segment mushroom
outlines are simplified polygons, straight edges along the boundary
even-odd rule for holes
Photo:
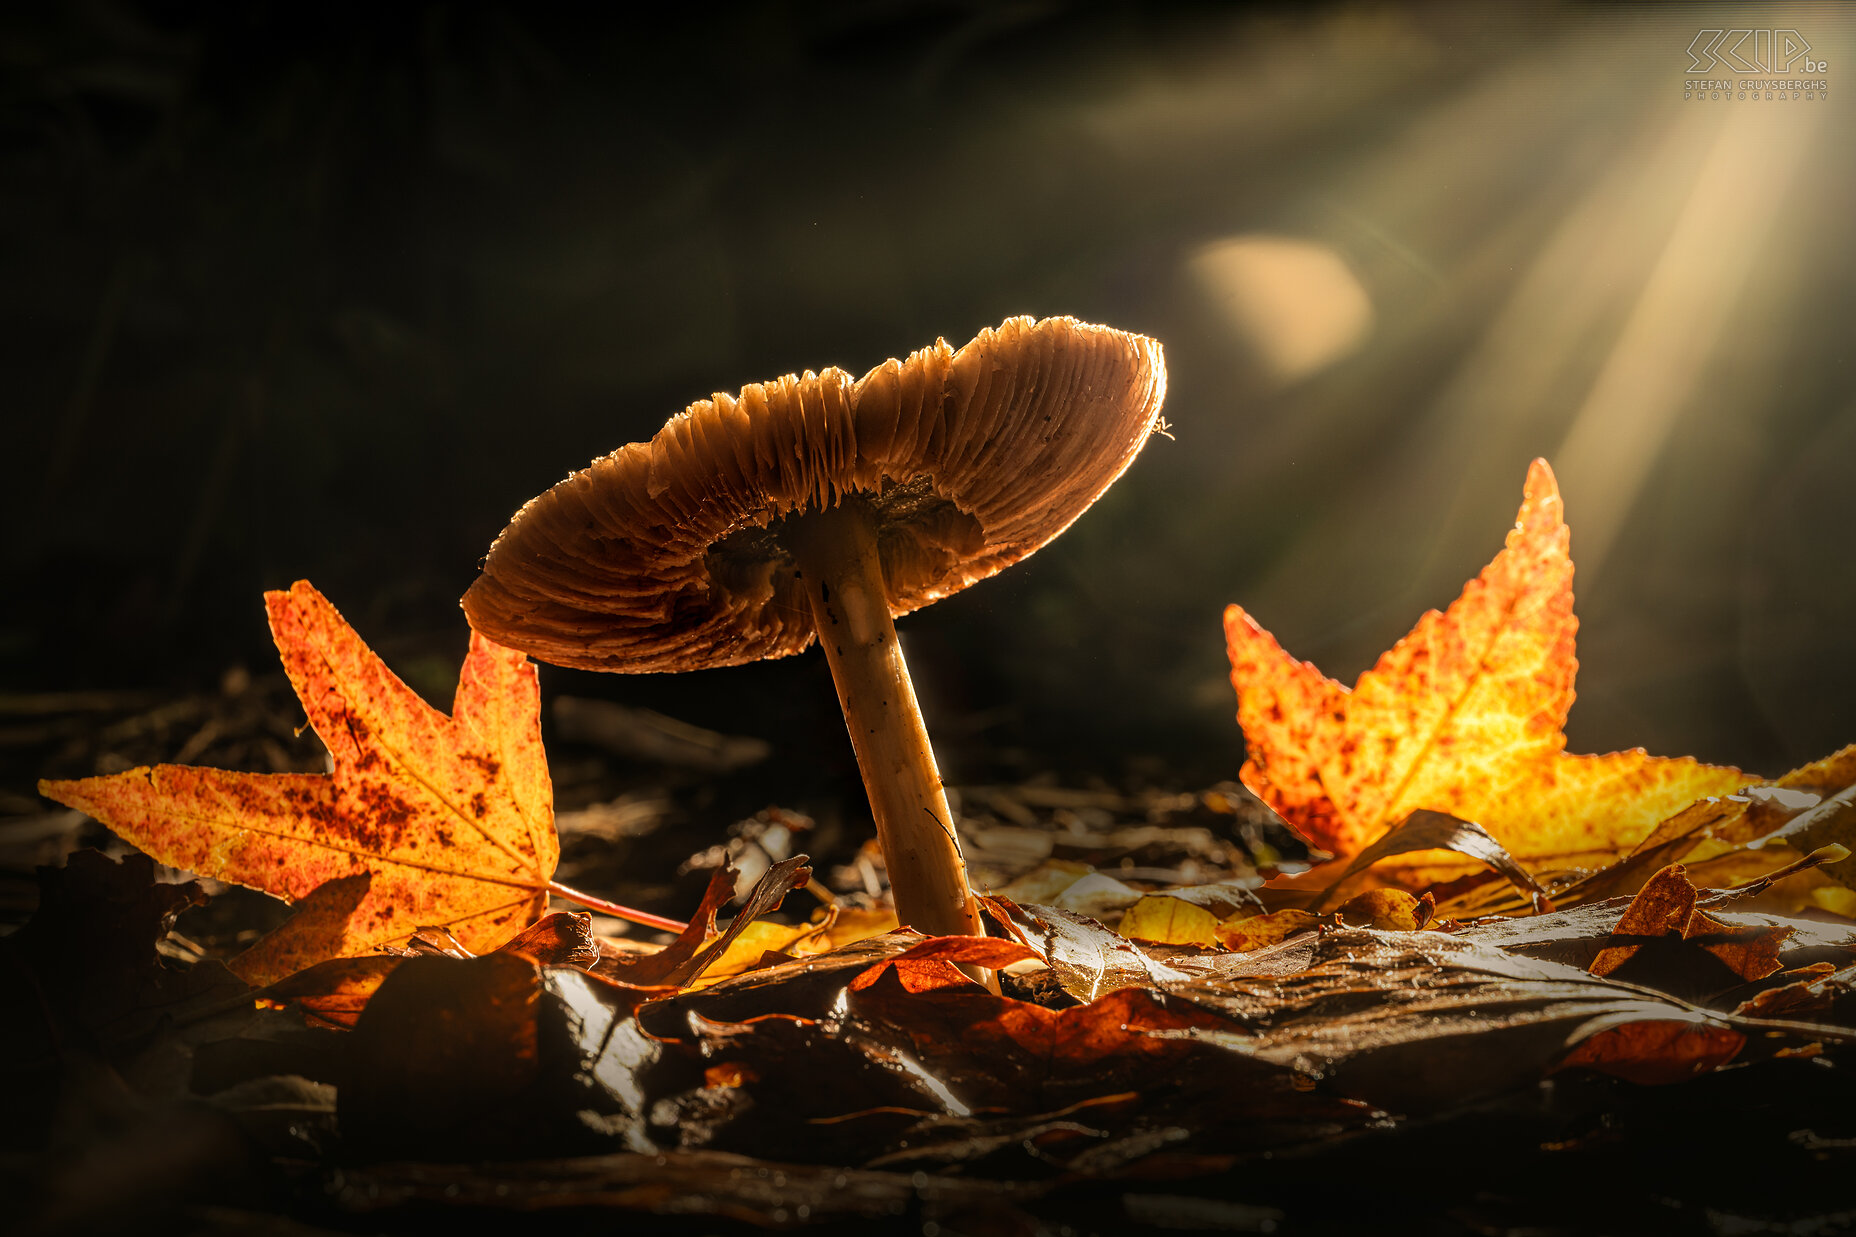
[[[931,935],[984,935],[941,781],[892,620],[962,589],[1028,555],[1063,531],[1127,468],[1157,424],[1165,383],[1161,345],[1151,339],[1064,318],[1014,318],[954,351],[943,341],[854,378],[838,368],[782,378],[694,403],[647,442],[624,446],[527,503],[495,542],[462,604],[474,629],[558,666],[621,672],[675,671],[732,665],[800,652],[817,637],[824,646],[887,861],[899,920]]]

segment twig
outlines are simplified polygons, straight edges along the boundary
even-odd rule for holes
[[[680,933],[688,927],[687,923],[620,905],[568,887],[558,882],[550,881],[548,887],[550,893],[612,917],[674,933]]]

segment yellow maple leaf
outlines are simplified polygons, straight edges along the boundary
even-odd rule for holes
[[[295,901],[344,877],[340,914],[291,922],[260,957],[239,968],[244,979],[261,984],[329,957],[361,953],[428,927],[445,927],[465,946],[479,953],[500,945],[542,915],[559,855],[549,776],[541,741],[536,670],[525,656],[473,633],[450,716],[433,709],[387,668],[315,588],[300,581],[288,591],[266,593],[268,617],[282,662],[314,728],[333,756],[330,774],[254,774],[172,765],[142,767],[109,777],[40,782],[40,793],[90,814],[163,863]]]
[[[1528,473],[1524,501],[1504,548],[1444,612],[1430,611],[1349,690],[1288,653],[1239,606],[1227,607],[1224,625],[1248,756],[1240,778],[1310,842],[1341,855],[1354,854],[1415,809],[1427,808],[1479,822],[1518,858],[1535,859],[1627,849],[1668,816],[1704,796],[1725,794],[1758,778],[1686,758],[1654,758],[1639,748],[1602,755],[1566,755],[1563,728],[1574,697],[1576,619],[1572,612],[1572,563],[1557,485],[1545,460],[1536,460]]]

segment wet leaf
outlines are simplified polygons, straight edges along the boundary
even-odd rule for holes
[[[286,670],[311,722],[333,757],[331,774],[248,774],[167,764],[78,781],[40,783],[42,793],[96,817],[161,862],[293,900],[306,898],[331,880],[369,876],[369,886],[338,933],[318,916],[249,964],[261,976],[324,956],[358,954],[428,926],[444,926],[475,951],[491,950],[540,916],[558,857],[549,777],[541,745],[535,670],[525,657],[473,633],[451,715],[437,712],[392,674],[319,592],[300,581],[288,591],[265,594],[271,628]]]
[[[1184,977],[1182,972],[1149,956],[1129,940],[1084,915],[1050,906],[1020,906],[1001,900],[1030,945],[1042,955],[1065,992],[1077,1000],[1087,1002],[1115,989],[1134,985],[1157,987]]]
[[[1600,953],[1613,946],[1633,943],[1619,941],[1613,934],[1630,902],[1619,898],[1526,918],[1494,918],[1460,926],[1453,935],[1521,957],[1549,961],[1587,972]],[[1778,956],[1782,966],[1799,966],[1827,955],[1840,958],[1856,948],[1856,925],[1780,917],[1760,912],[1732,910],[1732,894],[1711,891],[1698,894],[1696,904],[1712,919],[1732,929],[1769,933],[1782,938]],[[1725,986],[1740,983],[1739,978],[1726,968],[1716,968]],[[1664,941],[1694,954],[1699,952],[1675,936]],[[1662,939],[1638,938],[1636,944]],[[1654,974],[1640,977],[1646,982],[1655,980]],[[1713,967],[1714,959],[1699,954]]]
[[[1588,1053],[1639,1069],[1645,1080],[1659,1067],[1691,1077],[1702,1060],[1725,1063],[1724,1045],[1740,1038],[1726,1020],[1699,1014],[1682,1002],[1639,988],[1600,980],[1568,966],[1522,957],[1438,931],[1408,933],[1344,929],[1298,937],[1255,954],[1204,958],[1205,972],[1170,989],[1225,1014],[1246,1034],[1246,1050],[1264,1060],[1292,1064],[1320,1081],[1322,1088],[1409,1115],[1431,1113],[1530,1084],[1557,1068],[1569,1068],[1578,1047],[1603,1028],[1674,1022],[1724,1031],[1686,1040],[1656,1032],[1622,1031],[1623,1042],[1594,1045]]]
[[[992,995],[972,983],[911,993],[901,970],[885,970],[856,992],[850,1009],[859,1019],[886,1023],[904,1035],[915,1059],[968,1112],[991,1106],[1017,1112],[1041,1112],[1105,1094],[1136,1090],[1163,1080],[1176,1085],[1172,1072],[1182,1062],[1200,1054],[1184,1031],[1229,1029],[1223,1017],[1190,1003],[1142,988],[1120,988],[1089,1003],[1057,1010]]]
[[[1556,483],[1544,460],[1533,463],[1523,504],[1503,550],[1443,613],[1431,611],[1350,690],[1292,657],[1239,606],[1225,611],[1226,636],[1248,752],[1241,779],[1311,842],[1343,856],[1358,853],[1415,809],[1429,809],[1476,821],[1520,859],[1623,850],[1639,841],[1663,820],[1703,796],[1729,793],[1756,778],[1686,759],[1655,758],[1638,748],[1599,756],[1566,755],[1563,727],[1574,698],[1576,620],[1572,613],[1572,566]]]

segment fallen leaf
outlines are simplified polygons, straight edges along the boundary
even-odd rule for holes
[[[435,955],[405,959],[372,997],[353,1031],[350,1074],[337,1093],[343,1137],[365,1151],[402,1155],[415,1150],[421,1158],[492,1152],[504,1157],[589,1150],[604,1142],[592,1125],[572,1118],[611,1109],[599,1081],[581,1071],[584,1037],[602,1035],[628,1014],[650,991],[624,988],[574,968],[542,967],[520,953],[500,952],[464,959]]]
[[[81,1045],[105,1048],[146,1034],[177,1006],[196,999],[226,997],[243,989],[216,961],[183,968],[165,962],[156,949],[181,912],[208,900],[197,881],[163,883],[156,881],[154,864],[147,856],[132,854],[117,862],[90,848],[71,853],[62,867],[38,867],[39,905],[28,922],[0,943],[0,963],[20,979],[0,1021],[0,1044],[9,1063],[20,1064],[55,1057],[61,1049]]]
[[[995,895],[1020,904],[1049,905],[1066,890],[1095,871],[1089,864],[1066,859],[1050,859],[992,891]]]
[[[501,952],[517,953],[545,966],[569,966],[589,968],[602,956],[591,928],[591,917],[587,912],[551,912],[499,947]]]
[[[1667,1015],[1651,1018],[1611,1015],[1598,1019],[1575,1034],[1575,1044],[1551,1072],[1583,1068],[1643,1085],[1667,1085],[1683,1082],[1731,1063],[1745,1045],[1745,1035],[1700,1012],[1670,1011]]]
[[[1296,909],[1286,909],[1263,915],[1239,916],[1222,922],[1217,929],[1218,942],[1232,952],[1247,952],[1275,944],[1299,933],[1312,929],[1321,922],[1320,916]]]
[[[291,918],[227,963],[234,974],[255,987],[263,987],[343,954],[353,914],[366,898],[372,884],[373,872],[363,872],[326,881],[297,902]]]
[[[769,954],[791,960],[826,952],[828,948],[813,947],[822,939],[827,939],[825,923],[780,924],[765,919],[748,925],[692,986],[706,986],[759,967]]]
[[[777,908],[788,892],[805,884],[811,877],[808,857],[800,854],[770,867],[744,898],[742,907],[728,929],[717,935],[715,924],[718,912],[733,898],[737,874],[730,862],[715,870],[696,914],[676,940],[657,953],[608,956],[594,966],[596,972],[629,985],[682,987],[694,982],[708,967],[723,957],[732,944],[755,920]]]
[[[1588,970],[1596,976],[1609,976],[1637,957],[1646,946],[1664,942],[1686,942],[1708,953],[1745,981],[1759,980],[1782,969],[1779,950],[1794,931],[1790,927],[1733,925],[1711,916],[1697,906],[1699,893],[1681,864],[1672,864],[1662,869],[1645,884],[1620,917],[1611,935],[1614,941],[1594,958]]]
[[[1431,611],[1349,689],[1292,657],[1239,606],[1226,609],[1224,626],[1248,755],[1241,780],[1309,841],[1343,856],[1359,852],[1415,809],[1431,809],[1480,823],[1519,859],[1616,851],[1632,846],[1664,819],[1703,796],[1728,793],[1754,779],[1736,770],[1650,756],[1639,748],[1597,756],[1566,755],[1563,729],[1574,695],[1576,617],[1572,613],[1572,566],[1556,483],[1546,463],[1537,459],[1529,471],[1523,505],[1504,549],[1443,613]]]
[[[1613,938],[1657,938],[1669,936],[1681,937],[1694,913],[1698,892],[1680,865],[1669,865],[1660,870],[1631,900],[1613,930]],[[1588,967],[1590,973],[1600,976],[1610,975],[1636,954],[1641,947],[1641,943],[1621,943],[1604,948]]]
[[[1429,924],[1435,912],[1435,903],[1428,891],[1421,900],[1404,890],[1380,888],[1367,891],[1349,900],[1334,913],[1338,921],[1351,926],[1364,926],[1379,930],[1396,931],[1420,931]]]
[[[1164,894],[1151,894],[1144,897],[1126,912],[1118,927],[1120,934],[1129,938],[1161,944],[1213,947],[1218,944],[1217,932],[1219,917],[1204,908]]]
[[[386,978],[410,957],[434,954],[456,958],[475,956],[463,949],[440,947],[422,932],[409,939],[414,949],[385,948],[389,951],[369,956],[331,959],[292,973],[266,987],[259,996],[266,1003],[294,1006],[316,1023],[353,1030],[367,1004]],[[590,968],[601,957],[597,939],[592,934],[590,916],[584,912],[553,912],[491,952],[513,954],[544,965]]]
[[[1562,906],[1636,893],[1653,873],[1710,843],[1741,848],[1700,862],[1713,862],[1720,878],[1739,877],[1741,868],[1753,869],[1745,880],[1785,866],[1818,846],[1837,840],[1828,830],[1818,836],[1820,826],[1832,827],[1845,810],[1830,801],[1842,796],[1844,803],[1856,781],[1856,744],[1794,770],[1766,786],[1749,786],[1729,795],[1704,798],[1663,821],[1625,857],[1556,892],[1555,901]],[[1836,864],[1825,869],[1835,875]]]
[[[997,970],[1021,962],[1041,958],[1035,949],[1017,942],[994,938],[968,937],[931,937],[897,955],[874,964],[851,980],[846,990],[854,992],[869,988],[886,974],[893,971],[899,983],[909,992],[918,993],[959,985],[978,985],[955,965],[963,962],[977,967]]]
[[[822,954],[851,943],[896,930],[899,925],[892,907],[865,909],[834,905],[826,908],[824,916],[815,922],[787,925],[759,919],[751,922],[690,987],[706,986],[765,965],[768,955],[782,956],[787,961]]]
[[[1613,934],[1630,900],[1617,898],[1540,915],[1516,918],[1497,917],[1462,925],[1452,933],[1459,939],[1471,940],[1522,957],[1548,961],[1587,972],[1601,952],[1621,943]],[[1841,957],[1856,951],[1856,925],[1781,917],[1765,913],[1724,909],[1732,894],[1713,892],[1697,898],[1697,906],[1729,928],[1771,932],[1776,936],[1785,931],[1778,957],[1782,965],[1796,967],[1823,957]],[[1723,989],[1744,982],[1727,969],[1716,967]]]
[[[1820,1014],[1833,1008],[1838,998],[1856,988],[1856,967],[1847,967],[1840,971],[1831,962],[1819,962],[1784,973],[1776,978],[1790,980],[1778,986],[1765,989],[1739,1004],[1733,1012],[1742,1017],[1795,1019],[1803,1015]]]
[[[1749,1055],[1763,1057],[1819,1041],[1824,1028],[1766,1022],[1754,1047],[1739,1019],[1699,1012],[1679,1000],[1446,934],[1339,928],[1245,955],[1201,951],[1163,983],[1118,988],[1064,1009],[990,994],[965,978],[957,964],[995,968],[1029,960],[1025,946],[995,938],[924,938],[905,932],[676,995],[608,986],[578,971],[431,957],[409,960],[359,1042],[343,1130],[380,1154],[506,1156],[519,1137],[524,1155],[602,1146],[673,1155],[703,1150],[1000,1178],[1033,1170],[1092,1175],[1140,1163],[1165,1173],[1168,1155],[1284,1148],[1397,1118],[1445,1115],[1492,1096],[1525,1094],[1553,1072],[1585,1067],[1641,1082],[1679,1081]],[[454,1022],[468,1030],[461,1043],[444,1042]]]
[[[406,959],[401,955],[378,954],[365,956],[331,959],[297,972],[267,987],[259,999],[279,1007],[294,1006],[308,1016],[312,1024],[353,1030],[367,1004],[385,981]]]
[[[1414,852],[1446,850],[1465,855],[1489,867],[1530,898],[1535,909],[1552,909],[1545,892],[1529,873],[1516,862],[1503,845],[1479,825],[1439,811],[1418,809],[1359,853],[1345,867],[1337,878],[1316,898],[1310,909],[1321,911],[1362,874],[1380,860]]]
[[[1263,882],[1260,877],[1167,888],[1156,891],[1158,895],[1178,900],[1205,909],[1221,920],[1236,914],[1248,914],[1266,909],[1256,891]]]
[[[1209,956],[1205,973],[1169,989],[1232,1018],[1247,1034],[1243,1050],[1267,1061],[1292,1064],[1319,1079],[1323,1089],[1412,1116],[1448,1110],[1473,1099],[1530,1086],[1546,1074],[1578,1064],[1634,1069],[1642,1081],[1662,1081],[1657,1071],[1689,1078],[1707,1063],[1725,1063],[1743,1040],[1727,1018],[1700,1014],[1676,999],[1441,932],[1387,932],[1344,928],[1301,937],[1249,955]],[[1696,1028],[1694,1038],[1628,1027],[1673,1023]],[[1578,1050],[1609,1027],[1624,1028],[1617,1039]]]
[[[1139,891],[1102,872],[1091,872],[1067,887],[1047,903],[1055,908],[1101,920],[1112,921],[1143,897]]]
[[[1628,854],[1587,875],[1560,891],[1555,905],[1574,905],[1619,896],[1633,896],[1656,871],[1680,860],[1715,836],[1717,830],[1732,829],[1755,803],[1751,792],[1760,788],[1750,788],[1738,794],[1704,797],[1663,821]]]
[[[1850,856],[1824,866],[1825,873],[1847,887],[1856,887],[1856,783],[1842,789],[1773,834],[1800,853],[1831,845],[1841,845],[1851,852]]]
[[[1115,989],[1130,986],[1159,987],[1185,977],[1182,972],[1149,956],[1133,943],[1086,916],[1057,907],[1031,905],[1021,906],[1001,898],[1010,918],[1033,949],[1044,958],[1064,991],[1078,1001],[1087,1002]]]
[[[334,762],[331,774],[250,774],[172,765],[139,768],[110,777],[40,782],[41,793],[92,815],[162,863],[297,901],[332,880],[371,875],[370,885],[337,935],[318,924],[280,953],[299,963],[320,949],[340,957],[409,938],[420,927],[443,926],[477,953],[497,947],[542,914],[558,856],[549,776],[541,745],[536,674],[526,657],[473,633],[451,715],[440,714],[394,676],[320,593],[301,580],[288,591],[265,594],[271,629],[290,680]]]

